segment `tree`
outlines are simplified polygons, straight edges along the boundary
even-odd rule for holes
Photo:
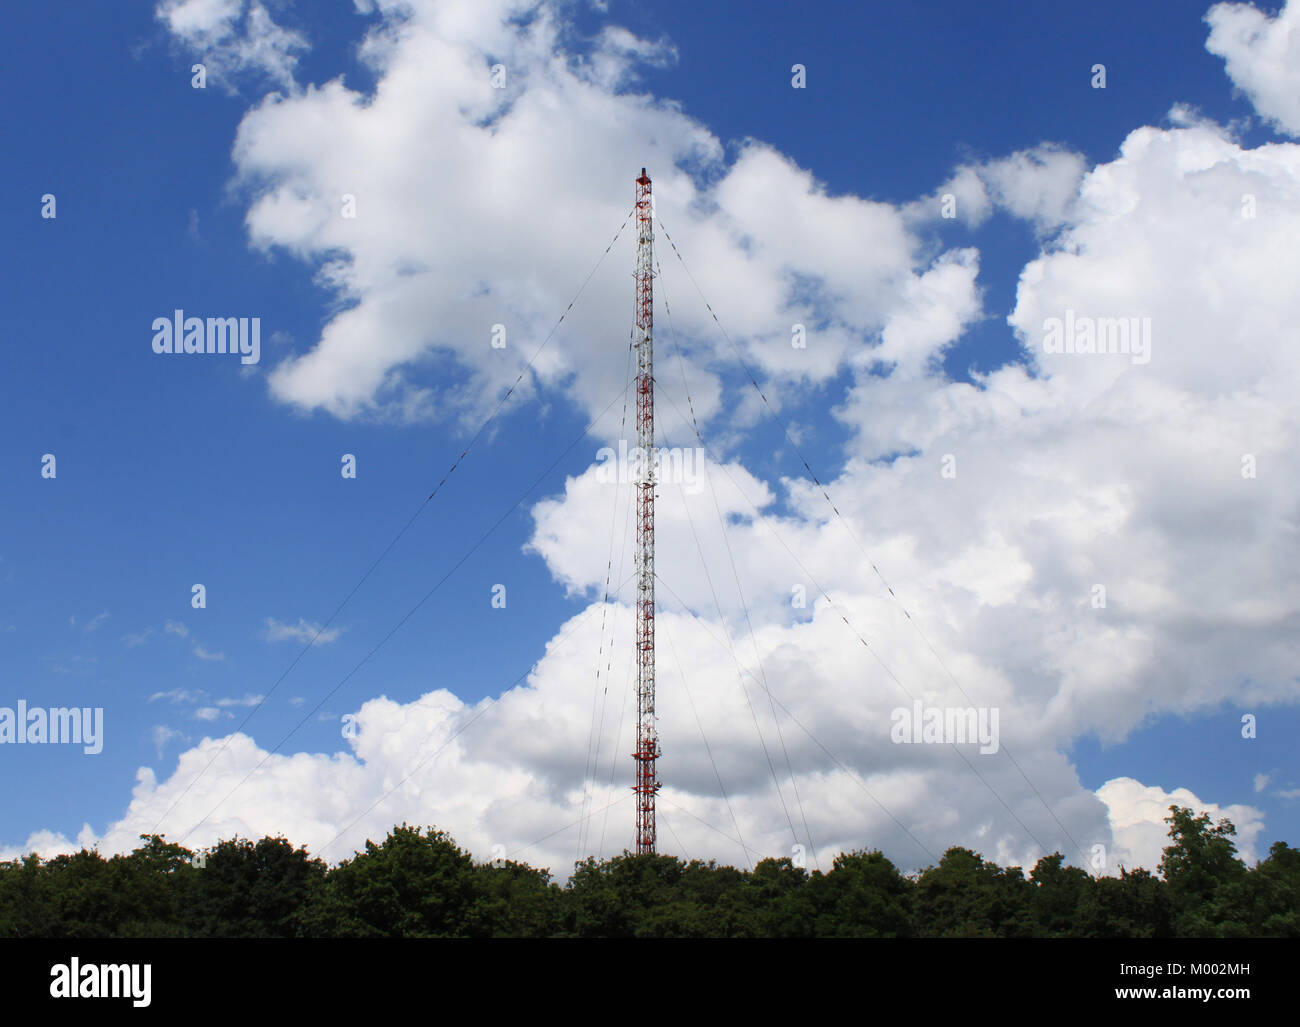
[[[1165,938],[1173,936],[1172,909],[1166,884],[1143,867],[1132,871],[1122,870],[1119,878],[1103,877],[1095,878],[1080,898],[1074,936],[1093,938]]]
[[[176,843],[169,843],[161,835],[141,835],[142,844],[126,856],[114,856],[110,862],[115,874],[115,886],[124,898],[114,935],[122,937],[179,937],[188,934],[183,922],[190,900],[190,888],[197,872],[192,864],[193,852]]]
[[[912,935],[912,893],[915,886],[879,850],[868,852],[857,851],[841,854],[834,859],[831,871],[825,875],[814,874],[809,885],[815,914],[814,931],[818,937],[907,937]]]
[[[1207,918],[1218,936],[1292,938],[1300,937],[1300,852],[1283,842],[1274,842],[1268,857],[1247,873],[1222,886],[1216,894]]]
[[[1185,937],[1219,936],[1226,929],[1229,934],[1237,934],[1240,928],[1226,928],[1226,907],[1216,901],[1221,890],[1235,883],[1240,883],[1247,873],[1244,863],[1236,857],[1235,828],[1225,817],[1214,827],[1207,812],[1194,817],[1191,809],[1174,805],[1165,821],[1170,827],[1171,844],[1165,848],[1160,864],[1160,871],[1168,887],[1174,913],[1174,925],[1177,935]]]
[[[1031,913],[1037,937],[1070,937],[1076,932],[1078,907],[1091,882],[1090,874],[1077,867],[1063,865],[1063,855],[1059,852],[1041,858],[1029,876],[1034,888],[1031,901]]]
[[[475,896],[472,860],[446,833],[430,828],[422,835],[417,828],[402,825],[393,829],[380,846],[367,839],[366,851],[332,869],[305,917],[304,931],[314,936],[371,937],[447,937],[468,935]]]
[[[685,911],[678,906],[682,899],[678,886],[685,868],[677,857],[655,854],[636,855],[626,852],[603,862],[590,857],[577,865],[565,893],[563,922],[566,935],[578,937],[646,937],[669,936],[691,918],[681,916]]]
[[[311,858],[303,848],[295,849],[287,839],[266,837],[255,843],[246,839],[222,841],[206,852],[195,874],[187,916],[196,934],[206,937],[283,938],[302,936],[305,930],[304,917],[308,906],[323,886],[327,867],[321,860]]]
[[[44,860],[38,854],[0,863],[0,938],[221,937],[906,937],[1300,937],[1300,852],[1281,841],[1251,870],[1237,857],[1234,825],[1173,805],[1159,877],[1144,869],[1094,879],[1056,853],[1039,858],[1027,880],[1020,867],[1002,868],[969,849],[954,847],[913,881],[877,850],[842,853],[827,872],[808,872],[788,858],[760,860],[751,871],[664,855],[623,855],[579,863],[565,889],[552,882],[550,872],[506,860],[478,865],[445,832],[402,825],[333,869],[282,837],[220,841],[197,861],[190,851],[157,835],[143,835],[135,851],[107,859],[89,849]]]
[[[489,863],[478,866],[473,870],[474,900],[468,918],[468,932],[475,937],[551,937],[559,928],[561,892],[557,885],[550,883],[550,871],[534,869],[526,864],[503,860],[501,864]]]
[[[814,915],[813,898],[809,886],[810,878],[805,868],[795,866],[789,857],[761,859],[754,867],[747,882],[746,897],[751,910],[752,930],[761,937],[793,938],[814,936]]]
[[[1023,937],[1032,935],[1033,927],[1029,912],[1032,887],[1019,867],[1003,869],[967,849],[955,847],[946,852],[937,867],[927,868],[917,880],[914,902],[918,935],[935,937]]]
[[[0,938],[57,937],[57,918],[44,888],[45,876],[42,872],[42,861],[38,854],[30,854],[20,859],[0,863]]]

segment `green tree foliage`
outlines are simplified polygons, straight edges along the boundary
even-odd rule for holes
[[[1001,868],[967,849],[955,847],[946,852],[937,866],[924,871],[917,880],[914,904],[917,933],[922,936],[941,937],[1025,937],[1034,934],[1030,909],[1033,886],[1025,879],[1020,867]]]
[[[120,894],[119,902],[105,936],[146,937],[180,937],[188,934],[184,917],[189,891],[195,871],[191,863],[192,853],[178,844],[168,843],[160,836],[141,836],[143,843],[127,856],[115,856],[109,862],[114,872],[113,881]]]
[[[746,933],[751,936],[785,938],[811,936],[813,932],[811,896],[808,887],[809,877],[804,869],[797,866],[787,857],[765,859],[756,864],[749,877],[744,897],[749,911],[748,921],[750,928]]]
[[[1132,871],[1122,870],[1120,878],[1108,877],[1095,878],[1080,898],[1074,936],[1096,938],[1164,938],[1172,936],[1172,907],[1164,882],[1144,868]]]
[[[1236,854],[1235,827],[1226,818],[1213,827],[1208,814],[1195,815],[1188,807],[1173,806],[1165,822],[1170,825],[1171,844],[1165,849],[1159,866],[1173,907],[1175,933],[1181,937],[1240,936],[1247,932],[1245,926],[1237,918],[1239,911],[1230,901],[1241,892],[1229,886],[1241,884],[1249,871]]]
[[[577,866],[566,896],[564,921],[565,933],[571,936],[617,938],[698,936],[700,923],[697,904],[684,897],[682,885],[685,865],[675,857],[663,855],[634,855],[625,853],[603,862],[591,858]]]
[[[1300,851],[1280,841],[1271,846],[1269,856],[1243,878],[1227,885],[1223,901],[1237,912],[1233,922],[1241,926],[1241,935],[1253,937],[1300,938]]]
[[[560,888],[551,882],[549,871],[535,869],[525,864],[503,860],[476,867],[473,876],[474,899],[467,918],[467,934],[478,937],[551,937],[559,931],[559,905]]]
[[[417,828],[404,825],[394,828],[380,846],[367,840],[366,849],[330,872],[316,902],[306,912],[306,922],[311,933],[326,936],[369,937],[441,937],[466,935],[472,925],[471,911],[474,905],[473,861],[446,833],[430,828],[422,835]]]
[[[141,836],[144,844],[130,854],[105,860],[99,853],[87,850],[43,861],[35,855],[0,866],[0,936],[70,938],[149,937],[185,936],[184,899],[188,875],[193,872],[188,851],[157,836]]]
[[[1091,886],[1093,880],[1087,872],[1077,867],[1063,866],[1063,855],[1058,852],[1040,859],[1029,876],[1034,888],[1030,902],[1030,909],[1036,935],[1048,937],[1066,937],[1074,934],[1080,902]]]
[[[283,838],[226,840],[198,855],[159,836],[144,836],[134,852],[106,859],[92,850],[46,859],[33,855],[0,864],[0,937],[95,938],[128,937],[877,937],[1300,937],[1300,851],[1278,841],[1252,870],[1237,857],[1234,825],[1174,805],[1167,820],[1171,831],[1157,875],[1142,869],[1096,879],[1055,853],[1039,859],[1027,878],[1019,866],[1002,867],[965,848],[950,848],[936,865],[907,877],[878,850],[839,854],[827,871],[808,871],[787,858],[761,860],[749,870],[662,855],[623,855],[579,863],[565,888],[552,882],[550,871],[504,860],[478,864],[444,832],[402,825],[333,869]]]
[[[821,937],[907,937],[913,935],[912,907],[915,884],[907,878],[879,851],[865,852],[858,851],[837,856],[829,874],[815,874],[810,882],[811,903],[816,912],[811,933]]]
[[[295,849],[285,838],[265,838],[255,843],[244,839],[224,841],[199,856],[202,868],[193,874],[189,890],[188,919],[195,934],[208,937],[243,937],[276,938],[298,937],[304,934],[303,914],[325,883],[326,865],[302,849]]]
[[[1300,851],[1276,841],[1271,848],[1269,856],[1252,871],[1231,870],[1201,903],[1190,902],[1176,921],[1180,935],[1186,937],[1210,935],[1220,937],[1300,937]]]

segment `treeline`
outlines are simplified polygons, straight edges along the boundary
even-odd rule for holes
[[[1098,879],[1064,863],[1060,853],[1042,858],[1027,876],[1020,867],[1002,868],[963,848],[949,848],[937,865],[906,876],[878,851],[841,854],[827,872],[807,872],[786,859],[764,859],[750,871],[666,856],[624,856],[580,863],[566,887],[555,884],[547,871],[512,862],[478,864],[445,833],[401,826],[333,869],[283,838],[225,841],[198,854],[153,835],[131,854],[105,859],[91,850],[45,860],[35,855],[0,864],[0,937],[81,938],[152,937],[288,938],[299,937],[1300,937],[1300,851],[1279,841],[1253,869],[1237,858],[1233,825],[1174,805],[1168,818],[1171,836],[1156,876],[1143,869]]]

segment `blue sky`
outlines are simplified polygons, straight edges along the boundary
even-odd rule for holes
[[[419,312],[418,356],[391,361],[430,403],[410,417],[374,390],[351,409],[338,406],[328,384],[271,373],[310,352],[348,310],[382,303],[377,273],[335,288],[321,272],[340,251],[338,240],[253,209],[267,195],[309,195],[331,159],[360,160],[390,190],[360,196],[364,216],[383,205],[400,226],[411,168],[428,159],[433,223],[449,223],[462,198],[436,167],[458,145],[433,117],[428,152],[359,149],[311,126],[323,94],[308,89],[342,76],[343,85],[366,95],[389,75],[388,106],[367,112],[382,135],[404,116],[398,68],[423,63],[394,43],[387,73],[358,59],[357,45],[388,23],[387,5],[359,14],[350,1],[270,5],[269,17],[304,41],[284,80],[279,67],[239,65],[230,48],[257,33],[251,16],[203,35],[166,18],[186,4],[55,4],[13,10],[4,63],[8,344],[0,406],[8,486],[0,536],[0,704],[104,706],[107,744],[92,758],[71,746],[0,746],[9,791],[0,817],[0,848],[25,849],[40,832],[111,845],[156,824],[176,791],[127,813],[139,767],[172,779],[178,757],[240,727],[261,749],[351,760],[338,719],[381,695],[410,705],[437,688],[471,706],[517,686],[572,617],[591,611],[602,586],[564,544],[531,550],[544,497],[563,505],[555,517],[609,525],[620,507],[584,508],[565,476],[578,480],[609,433],[581,436],[590,416],[617,398],[599,382],[586,385],[582,355],[607,344],[619,367],[630,312],[632,247],[625,233],[589,286],[598,303],[556,334],[570,370],[529,380],[331,626],[340,630],[282,677],[303,640],[271,640],[268,623],[321,625],[434,487],[557,317],[631,206],[632,178],[677,143],[665,139],[709,132],[719,148],[660,193],[658,212],[692,264],[706,269],[709,213],[748,195],[737,171],[757,147],[817,182],[816,203],[863,206],[905,226],[908,251],[867,298],[810,300],[807,310],[851,336],[829,367],[784,375],[766,350],[748,350],[823,482],[877,467],[858,504],[854,479],[831,494],[874,525],[873,502],[933,511],[935,498],[885,453],[946,451],[932,436],[897,445],[853,418],[854,394],[930,409],[899,373],[860,363],[902,315],[880,296],[920,277],[940,253],[977,250],[976,305],[953,300],[959,328],[934,348],[917,381],[933,394],[1005,367],[1067,375],[1037,363],[1009,317],[1023,268],[1085,222],[1071,208],[1036,221],[1003,197],[982,218],[946,221],[904,210],[936,196],[961,166],[977,168],[1052,143],[1081,169],[1111,164],[1134,129],[1212,131],[1239,152],[1289,147],[1286,115],[1235,87],[1210,51],[1205,7],[1105,4],[776,4],[556,8],[553,47],[576,62],[606,53],[623,62],[618,77],[583,81],[615,107],[641,94],[676,102],[640,153],[591,130],[595,165],[627,166],[551,201],[564,182],[523,159],[498,171],[512,193],[537,188],[519,235],[472,219],[434,240],[431,263],[480,233],[508,255],[498,266],[489,254],[479,276],[518,340],[496,364],[476,363],[438,333],[461,330],[445,296]],[[923,612],[972,694],[1005,688],[1045,716],[1022,738],[1055,806],[1080,811],[1077,834],[1104,837],[1105,809],[1090,795],[1113,778],[1188,790],[1214,808],[1251,806],[1259,842],[1300,837],[1293,593],[1268,594],[1270,559],[1294,555],[1294,476],[1266,503],[1243,544],[1241,588],[1278,607],[1235,640],[1231,621],[1209,610],[1196,630],[1184,610],[1145,604],[1121,629],[1144,638],[1144,657],[1118,662],[1122,715],[1068,670],[1050,690],[1016,656],[1026,622],[1040,617],[1047,637],[1056,587],[977,611],[981,585],[944,593],[926,576],[926,531],[954,550],[962,521],[871,534],[887,576]],[[830,513],[793,499],[782,482],[804,475],[779,425],[746,413],[745,379],[660,240],[663,283],[692,361],[718,396],[705,430],[728,461],[771,489],[791,539],[807,540]],[[460,792],[452,808],[438,778],[357,828],[349,815],[308,838],[281,793],[227,806],[225,827],[318,842],[338,830],[374,831],[388,813],[439,820],[478,849],[500,835],[512,850],[526,841],[473,818],[500,795]],[[150,322],[180,307],[199,316],[260,316],[262,358],[251,370],[236,359],[155,354]],[[877,759],[842,754],[931,839],[1019,857],[1033,848],[996,807],[935,824]],[[509,767],[515,799],[545,794],[557,829],[586,793],[546,755]],[[924,639],[906,634],[863,593],[862,628],[886,633],[917,688],[929,689]],[[1033,549],[1034,582],[1086,557],[1083,526]],[[763,290],[764,271],[715,302],[724,323],[748,348],[763,333],[750,331],[746,289]],[[894,236],[840,253],[826,237],[826,282],[871,264]],[[446,40],[487,64],[511,30],[478,24]],[[523,126],[545,66],[536,62],[500,135],[540,144]],[[1121,491],[1131,469],[1059,468],[1063,493],[1073,481]],[[1183,545],[1178,532],[1146,532],[1138,503],[1127,522],[1144,553]],[[821,272],[781,254],[782,229],[753,227],[772,267]],[[556,672],[590,705],[593,650]],[[777,807],[761,783],[735,785],[755,824]],[[684,846],[690,853],[741,859],[707,830]],[[1178,647],[1179,632],[1223,641],[1211,661]],[[443,101],[436,82],[410,98],[411,124]],[[684,789],[672,797],[708,820],[718,797]],[[408,753],[365,757],[390,786]],[[664,781],[673,783],[672,752],[700,745],[664,732]],[[995,523],[994,486],[972,505],[970,523]],[[644,61],[615,45],[610,25],[646,42]],[[880,845],[881,834],[846,828],[823,840]],[[279,128],[256,116],[263,96],[281,92]],[[520,858],[558,864],[578,836]],[[668,583],[695,553],[658,553]],[[364,784],[344,804],[360,813],[384,789]],[[170,837],[183,837],[202,809],[161,823]],[[793,631],[801,618],[763,610],[771,630]],[[594,190],[600,216],[565,218]],[[863,592],[871,578],[835,581],[835,595]],[[205,60],[213,78],[191,89],[190,65]],[[1259,738],[1244,740],[1243,712],[1260,714]],[[588,540],[602,572],[609,530]],[[418,602],[421,605],[355,673],[352,670]],[[500,527],[422,601],[504,513]],[[664,320],[659,365],[675,372]],[[339,476],[342,454],[358,458],[356,480]],[[630,835],[630,807],[604,825]],[[806,65],[808,88],[792,89],[790,67]],[[854,693],[825,693],[825,718]],[[57,218],[40,217],[41,196],[56,195]],[[1105,90],[1090,87],[1090,67],[1104,63]],[[357,244],[383,266],[382,239]],[[41,458],[55,454],[58,477],[42,479]],[[533,60],[526,47],[505,57],[508,68]],[[191,585],[202,583],[207,607],[191,608]],[[491,587],[507,587],[505,609],[491,607]],[[856,659],[852,635],[816,647],[840,646]],[[1207,584],[1171,572],[1168,587]],[[736,765],[759,753],[736,742]]]

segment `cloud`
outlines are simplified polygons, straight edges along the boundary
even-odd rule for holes
[[[1254,776],[1254,791],[1257,793],[1263,792],[1271,779],[1271,775],[1261,773]]]
[[[1110,856],[1110,867],[1157,867],[1168,840],[1168,825],[1163,822],[1172,804],[1190,808],[1196,816],[1207,812],[1215,825],[1226,816],[1236,828],[1235,842],[1240,857],[1250,866],[1260,857],[1258,841],[1264,828],[1262,812],[1253,807],[1242,805],[1221,806],[1203,801],[1187,789],[1175,789],[1168,792],[1157,786],[1146,786],[1131,778],[1111,779],[1096,792],[1107,806],[1115,840]]]
[[[298,55],[310,47],[303,34],[279,26],[271,18],[265,6],[255,0],[162,0],[155,9],[155,16],[165,27],[173,39],[207,68],[207,78],[234,94],[239,80],[248,76],[263,78],[282,88],[293,88]]]
[[[1048,143],[1018,151],[1006,157],[961,166],[935,193],[904,208],[909,218],[921,221],[931,221],[945,217],[944,196],[951,196],[955,203],[950,215],[972,227],[979,227],[997,208],[1032,223],[1040,234],[1050,234],[1066,222],[1087,167],[1083,156],[1057,144]]]
[[[218,708],[209,706],[197,709],[194,713],[194,718],[203,721],[215,721],[222,715],[222,711]]]
[[[188,737],[178,730],[162,725],[156,725],[152,731],[152,739],[156,749],[158,760],[162,759],[164,747],[173,740],[189,741]],[[133,850],[135,846],[126,846],[112,850],[125,853]]]
[[[241,698],[224,698],[216,700],[216,705],[220,707],[240,706],[249,707],[256,706],[263,702],[265,697],[261,695],[247,694]]]
[[[146,643],[153,633],[153,628],[146,628],[144,631],[137,634],[130,634],[123,636],[122,640],[125,646],[129,648],[134,648],[142,645]]]
[[[225,657],[224,653],[217,652],[210,650],[195,640],[192,649],[193,654],[202,661],[223,661]],[[190,630],[182,623],[169,620],[163,625],[163,633],[182,638],[189,638],[191,634]]]
[[[981,178],[987,183],[994,203],[1018,217],[1032,222],[1043,232],[1054,230],[1066,221],[1087,167],[1082,155],[1051,144],[1017,152],[1009,157],[986,164],[980,169]]]
[[[143,825],[153,828],[174,800],[181,800],[159,829],[191,846],[233,835],[259,836],[275,828],[331,859],[341,858],[418,809],[418,820],[445,826],[477,854],[503,843],[510,855],[567,873],[577,848],[576,821],[588,827],[583,848],[613,854],[625,846],[630,823],[628,760],[612,758],[631,746],[632,721],[617,714],[628,698],[625,686],[608,703],[595,771],[585,765],[593,681],[585,673],[600,636],[601,608],[592,607],[567,622],[528,681],[494,701],[469,705],[443,689],[402,705],[381,697],[362,704],[344,753],[270,755],[244,734],[204,741],[182,754],[175,774],[162,783],[143,768],[128,811],[99,840],[105,850],[132,846]],[[892,745],[888,737],[887,696],[837,714],[825,699],[838,685],[827,676],[842,656],[832,617],[807,625],[797,650],[777,632],[759,639],[762,649],[778,643],[786,652],[766,655],[764,674],[783,704],[775,715],[752,676],[742,685],[729,649],[710,634],[721,629],[667,612],[660,619],[665,654],[661,672],[662,730],[675,752],[671,778],[661,797],[663,846],[750,864],[762,855],[788,854],[791,842],[776,790],[780,790],[803,834],[781,746],[789,753],[819,858],[871,838],[908,865],[923,865],[953,840],[953,810],[980,804],[984,786],[971,776],[952,776],[925,753]],[[1002,761],[981,769],[1023,817],[1032,818],[1033,796]],[[997,858],[1025,858],[1031,850],[1008,832],[986,824],[981,846]],[[1036,784],[1055,796],[1078,785],[1065,760],[1057,756]],[[776,783],[768,774],[761,743],[750,725],[756,716],[779,767]],[[632,625],[628,607],[610,607],[611,630],[626,636]],[[936,788],[953,797],[953,809],[924,801]],[[610,679],[626,686],[629,664],[616,659]],[[817,744],[825,744],[847,762],[827,766]],[[714,761],[730,792],[730,805],[717,795]],[[693,653],[688,677],[668,654]],[[885,810],[908,810],[904,831]],[[220,800],[245,778],[236,800],[224,807]],[[699,743],[701,723],[714,751],[711,759]],[[815,743],[794,721],[816,734]]]
[[[325,628],[318,624],[312,623],[300,618],[296,625],[280,622],[268,616],[265,621],[266,625],[266,640],[271,642],[294,641],[304,644],[327,644],[337,639],[341,635],[343,628]]]
[[[853,196],[833,196],[806,170],[759,141],[745,142],[728,164],[721,141],[672,103],[613,89],[612,79],[664,59],[665,48],[612,28],[577,53],[564,50],[555,8],[543,3],[525,27],[509,19],[513,4],[410,4],[408,18],[371,29],[361,53],[386,83],[371,96],[350,90],[337,80],[256,106],[240,124],[234,151],[238,185],[249,199],[247,225],[253,245],[306,261],[339,303],[312,346],[279,362],[267,376],[273,396],[302,410],[322,409],[342,418],[481,417],[533,353],[631,207],[634,175],[647,165],[674,238],[748,359],[764,374],[822,383],[892,317],[915,317],[914,304],[933,306],[935,282],[919,284],[935,265],[894,207]],[[623,383],[625,350],[609,343],[608,325],[625,322],[631,234],[624,230],[617,253],[601,265],[562,333],[542,353],[517,393],[523,402],[539,386],[558,387],[590,414],[600,411]],[[733,355],[700,303],[682,303],[673,320],[699,416],[707,420],[723,406],[719,376],[703,367],[719,360],[734,370]],[[955,254],[940,264],[959,318],[966,315],[976,264]],[[665,247],[665,288],[692,289]],[[793,324],[810,326],[815,345],[791,348]],[[490,64],[508,68],[507,88],[492,88]],[[506,327],[506,350],[489,345],[494,323]],[[677,372],[664,385],[684,411]],[[594,75],[586,58],[595,52],[610,69]],[[343,217],[341,197],[355,198],[356,217]],[[546,218],[536,218],[536,195],[546,195]],[[617,410],[600,431],[615,431]],[[743,388],[733,402],[750,403]]]
[[[1270,15],[1249,4],[1220,2],[1211,8],[1205,18],[1211,29],[1205,49],[1224,59],[1226,72],[1236,86],[1245,93],[1259,113],[1281,131],[1293,137],[1300,136],[1300,5],[1288,1],[1278,13]]]
[[[591,79],[612,92],[625,88],[635,81],[639,66],[663,68],[676,64],[678,56],[675,46],[667,38],[653,42],[642,39],[621,26],[608,26],[602,30],[585,67]]]
[[[110,615],[107,611],[103,611],[87,622],[83,629],[86,632],[91,632],[97,629],[108,619]]]
[[[0,861],[7,861],[20,858],[30,853],[38,853],[44,858],[48,859],[60,855],[71,855],[83,848],[92,847],[95,841],[94,833],[88,824],[84,824],[74,843],[61,833],[42,830],[32,833],[23,845],[11,848],[0,846]]]
[[[200,701],[205,694],[202,690],[193,691],[178,689],[174,689],[166,691],[158,692],[151,695],[148,701],[152,702],[161,699],[166,699],[173,703],[192,703]]]

